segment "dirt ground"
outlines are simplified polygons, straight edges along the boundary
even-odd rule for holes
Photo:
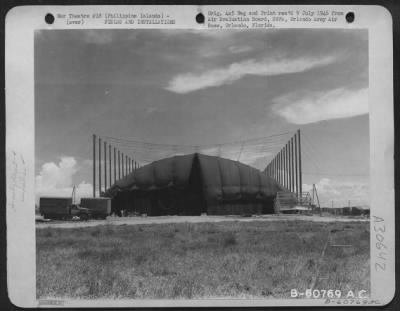
[[[316,215],[311,216],[301,215],[264,215],[260,216],[247,217],[235,216],[156,216],[148,217],[144,216],[128,217],[118,217],[110,216],[105,220],[97,220],[93,219],[88,221],[81,221],[77,220],[71,221],[60,221],[36,222],[36,228],[48,228],[52,227],[57,228],[68,228],[91,227],[101,225],[128,225],[151,224],[178,223],[204,223],[208,222],[213,223],[227,221],[237,221],[241,222],[262,221],[270,222],[271,221],[280,221],[285,220],[290,221],[301,220],[306,221],[334,223],[335,222],[369,222],[369,218],[361,217],[339,217],[325,216],[321,217]]]

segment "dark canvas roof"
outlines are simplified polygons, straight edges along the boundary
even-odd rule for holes
[[[149,191],[171,187],[176,187],[183,188],[188,184],[194,165],[199,168],[203,195],[205,198],[209,198],[221,200],[249,199],[254,198],[260,199],[275,196],[277,191],[283,191],[283,188],[273,179],[263,174],[258,170],[252,167],[239,162],[215,156],[210,156],[196,153],[188,155],[176,156],[156,161],[140,168],[116,182],[106,193],[107,196],[115,196],[118,192],[133,191]]]

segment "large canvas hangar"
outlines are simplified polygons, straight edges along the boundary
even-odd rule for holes
[[[159,215],[198,215],[205,213],[212,215],[257,214],[274,213],[274,199],[277,192],[285,190],[273,179],[254,168],[239,162],[215,156],[210,156],[197,153],[188,155],[176,156],[153,162],[136,170],[118,181],[104,194],[112,198],[113,212],[120,214],[122,209],[154,216]]]

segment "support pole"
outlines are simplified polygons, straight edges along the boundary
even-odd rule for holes
[[[284,149],[282,149],[281,152],[281,175],[282,185],[285,186],[285,180],[284,175],[285,169],[284,154]]]
[[[289,162],[290,164],[289,157],[290,152],[289,151],[290,145],[291,144],[287,143],[286,148],[286,159],[287,165],[286,163],[287,171],[286,175],[287,179],[287,187],[289,191],[291,191],[290,186],[290,177],[289,173],[290,167]]]
[[[287,187],[286,178],[286,172],[287,168],[286,163],[286,144],[283,148],[283,157],[284,163],[283,161],[284,165],[284,175],[283,173],[284,182],[283,184],[285,188]]]
[[[121,153],[121,158],[122,164],[121,169],[122,167],[122,177],[126,176],[125,175],[124,164],[124,155],[125,154]]]
[[[106,192],[107,190],[107,144],[105,140],[104,142],[104,188]]]
[[[281,154],[281,150],[278,154],[279,164],[279,183],[282,184],[282,167]]]
[[[292,160],[292,146],[290,142],[290,138],[288,143],[289,147],[289,177],[290,191],[293,192],[292,181],[292,164],[291,166]]]
[[[282,186],[283,183],[282,176],[282,153],[280,150],[278,154],[279,162],[279,182]]]
[[[121,177],[121,163],[120,154],[120,150],[118,150],[118,179],[122,178]]]
[[[299,155],[298,153],[299,159],[299,188],[300,200],[302,200],[302,170],[301,153],[301,141],[300,128],[297,133],[298,133],[298,143]]]
[[[101,197],[101,177],[102,173],[101,168],[101,138],[99,138],[99,197]]]
[[[271,173],[272,177],[273,178],[275,179],[275,159],[272,159],[271,165],[272,175]]]
[[[111,174],[112,170],[111,166],[112,168],[111,152],[111,146],[109,143],[109,184],[111,188],[112,182],[112,178]]]
[[[288,154],[287,158],[288,162],[288,187],[290,192],[292,191],[291,186],[291,167],[290,162],[291,164],[291,159],[290,157],[291,153],[290,138],[287,144],[288,148],[287,149]]]
[[[291,191],[290,178],[290,144],[288,141],[287,146],[287,182],[289,191]]]
[[[281,164],[279,154],[279,152],[276,156],[276,157],[278,161],[278,171],[277,169],[278,177],[278,183],[281,183],[281,179],[280,174]]]
[[[275,164],[274,160],[275,160],[273,157],[272,164],[272,176],[275,180]]]
[[[113,148],[114,152],[114,183],[115,183],[117,179],[116,176],[117,178],[116,171],[117,173],[116,158],[116,149],[115,147]]]
[[[95,199],[96,195],[96,191],[95,186],[96,188],[96,136],[97,135],[93,134],[93,196]]]
[[[294,137],[295,149],[294,155],[295,153],[295,170],[296,188],[296,195],[298,201],[299,199],[299,193],[298,176],[298,155],[297,140],[297,136],[295,133]]]
[[[293,140],[293,136],[291,139],[291,173],[292,181],[291,179],[292,185],[292,192],[295,192],[295,181],[294,164],[294,155]]]
[[[126,168],[125,166],[125,173],[126,171],[125,175],[128,175],[128,157],[129,156],[125,155],[125,164]]]

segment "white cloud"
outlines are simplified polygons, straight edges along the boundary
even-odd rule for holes
[[[231,53],[235,53],[235,54],[248,52],[252,50],[253,48],[250,46],[231,46],[230,45],[229,50]]]
[[[146,113],[150,114],[158,110],[156,107],[147,107],[145,110]]]
[[[331,56],[326,56],[326,57],[311,59],[307,58],[287,59],[265,59],[261,61],[257,61],[253,59],[231,64],[228,67],[210,70],[197,74],[193,73],[179,74],[172,79],[166,89],[170,91],[183,94],[198,90],[205,88],[219,86],[226,84],[230,84],[248,75],[269,76],[293,73],[301,72],[309,70],[313,68],[333,63],[337,57]]]
[[[326,207],[331,207],[333,200],[334,206],[339,207],[347,206],[349,202],[352,206],[369,205],[369,187],[368,183],[364,182],[351,181],[344,181],[332,180],[328,178],[323,178],[315,184],[321,206]],[[303,191],[312,193],[312,184],[303,184]]]
[[[205,46],[199,50],[199,54],[201,57],[208,58],[212,58],[218,56],[225,55],[228,53],[235,54],[239,54],[251,51],[254,49],[250,46],[244,45],[238,46],[234,45],[232,46],[226,47],[226,44],[224,40],[217,40],[212,44],[210,44]]]
[[[72,195],[73,183],[73,175],[78,171],[78,166],[74,157],[62,157],[59,163],[49,162],[43,164],[41,169],[35,180],[35,190],[37,198],[41,196],[45,196],[68,197]],[[76,196],[78,200],[82,197],[91,196],[92,194],[92,185],[82,180],[76,187]]]
[[[87,30],[83,32],[83,37],[85,41],[89,43],[101,45],[104,44],[108,44],[112,42],[113,40],[113,36],[112,32],[108,31],[100,30]]]
[[[264,159],[272,154],[269,152],[260,151],[259,147],[247,146],[242,147],[238,145],[233,145],[231,146],[221,146],[221,148],[217,147],[202,148],[198,151],[199,153],[214,156],[219,156],[223,158],[229,159],[243,163],[249,165],[253,165],[257,160]]]
[[[333,119],[352,117],[368,113],[368,89],[364,88],[359,90],[352,91],[342,88],[338,88],[325,93],[320,92],[303,96],[297,93],[293,93],[274,99],[273,110],[288,121],[288,122],[296,124],[304,124]]]

